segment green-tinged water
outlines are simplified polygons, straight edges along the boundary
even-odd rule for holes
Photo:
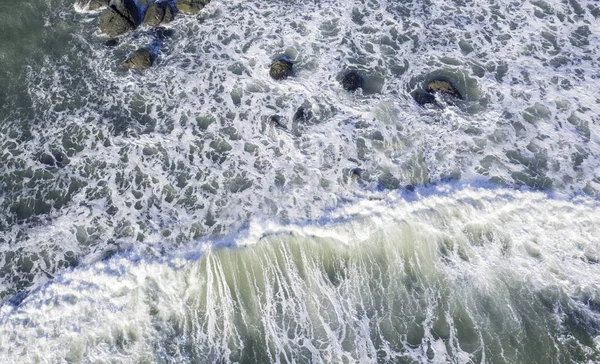
[[[594,363],[600,361],[600,219],[598,207],[600,184],[600,6],[596,0],[533,1],[386,0],[213,0],[196,15],[176,14],[173,22],[160,29],[145,25],[111,40],[99,30],[99,12],[83,12],[70,0],[0,1],[0,363],[186,363],[222,362],[371,363]],[[121,63],[141,47],[152,51],[153,66],[142,72],[127,69]],[[294,71],[285,79],[270,78],[270,65],[283,56]],[[350,93],[340,82],[350,71],[362,78],[362,87]],[[445,94],[425,92],[431,80],[454,91]]]
[[[382,202],[364,204],[347,211],[349,220],[323,226],[251,227],[249,232],[265,232],[236,238],[240,247],[212,247],[210,242],[180,258],[160,259],[150,247],[67,273],[23,301],[18,308],[4,307],[1,312],[0,350],[10,362],[153,363],[265,362],[332,363],[379,362],[412,363],[593,363],[600,360],[600,302],[596,277],[598,270],[598,206],[549,200],[542,194],[477,191],[463,190],[442,198],[433,196],[391,207]]]

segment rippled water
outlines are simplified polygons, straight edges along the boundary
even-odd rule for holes
[[[97,14],[76,12],[71,0],[37,0],[21,4],[0,0],[0,106],[0,301],[2,305],[0,349],[15,362],[30,361],[181,361],[313,361],[594,362],[599,356],[598,290],[600,158],[600,6],[597,1],[335,1],[213,1],[198,16],[178,16],[165,33],[142,26],[110,48],[97,28]],[[466,99],[440,107],[420,107],[410,93],[439,76],[452,81]],[[163,41],[154,66],[142,74],[128,71],[118,65],[134,50],[159,38]],[[295,75],[283,82],[268,78],[269,63],[283,55],[294,62]],[[365,79],[364,89],[348,94],[338,82],[348,70],[358,71]],[[351,210],[379,200],[382,206],[357,219]],[[446,200],[420,211],[417,205],[440,198]],[[443,316],[445,337],[431,328]],[[340,225],[353,227],[342,239],[336,236]],[[383,214],[393,221],[370,229]],[[269,122],[272,116],[280,117],[280,127]],[[260,243],[247,249],[234,248],[248,243]],[[301,238],[289,233],[302,226]],[[280,232],[271,237],[268,226]]]

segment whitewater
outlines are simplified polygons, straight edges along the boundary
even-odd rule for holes
[[[84,12],[70,0],[34,0],[21,4],[0,0],[0,227],[0,361],[8,363],[372,363],[597,363],[600,359],[600,3],[592,0],[533,1],[529,0],[372,0],[286,1],[213,0],[197,15],[179,14],[161,31],[144,25],[112,42],[98,30],[98,12]],[[436,105],[419,105],[412,96],[431,80],[449,79],[465,99],[438,98]],[[150,45],[158,53],[153,66],[144,72],[129,71],[120,65],[135,49]],[[282,56],[293,62],[294,75],[282,81],[269,78],[269,66]],[[364,77],[363,87],[354,92],[344,91],[339,82],[349,70]]]

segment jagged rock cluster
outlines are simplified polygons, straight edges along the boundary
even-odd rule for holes
[[[102,33],[112,38],[134,31],[137,27],[143,24],[152,27],[159,27],[172,22],[178,12],[190,14],[196,14],[208,4],[211,0],[138,0],[76,0],[75,7],[81,11],[92,12],[100,12],[99,21],[99,28]],[[151,66],[156,55],[149,46],[137,50],[125,61],[120,64],[126,67],[138,70],[143,70]],[[114,38],[106,43],[111,46],[118,44]]]
[[[425,82],[425,88],[415,90],[412,94],[415,101],[422,106],[429,104],[439,107],[441,105],[436,98],[436,93],[442,99],[451,102],[456,99],[463,100],[463,96],[453,84],[450,80],[438,78]],[[271,65],[269,71],[269,75],[275,80],[284,80],[293,75],[293,62],[285,57],[283,57],[274,61]],[[357,71],[349,71],[344,75],[340,81],[342,88],[347,91],[354,91],[363,87],[364,79]],[[280,125],[279,120],[271,121],[271,125]]]
[[[99,18],[99,26],[102,33],[111,37],[115,37],[133,31],[142,24],[152,27],[159,27],[172,22],[178,12],[190,14],[196,14],[208,4],[211,0],[76,0],[75,7],[82,11],[101,11]],[[451,81],[443,79],[434,79],[425,83],[425,87],[414,91],[412,95],[415,101],[420,105],[432,104],[439,106],[436,98],[436,94],[442,98],[463,99],[463,97]],[[152,66],[156,54],[150,46],[136,50],[127,60],[121,63],[124,67],[137,70],[143,70]],[[272,63],[269,70],[269,75],[276,80],[284,80],[293,75],[293,62],[285,57],[281,57]],[[348,71],[339,82],[344,90],[353,91],[363,87],[364,79],[357,71]],[[118,44],[114,38],[106,43],[111,46]],[[273,124],[280,124],[277,119]]]

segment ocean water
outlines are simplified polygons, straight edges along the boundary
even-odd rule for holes
[[[35,0],[19,3],[0,0],[0,281],[0,358],[7,363],[182,363],[226,362],[367,363],[600,363],[600,3],[592,0],[436,1],[415,0],[245,1],[214,0],[196,16],[179,16],[164,30],[141,27],[109,46],[97,26],[98,14],[81,12],[70,0]],[[452,81],[465,99],[452,102],[439,98],[440,107],[419,107],[410,94],[439,76]],[[119,65],[134,49],[151,44],[157,55],[154,67],[142,73],[127,71]],[[283,55],[294,62],[294,76],[280,82],[268,78],[269,64]],[[365,77],[364,87],[353,94],[343,90],[338,81],[351,69]]]

